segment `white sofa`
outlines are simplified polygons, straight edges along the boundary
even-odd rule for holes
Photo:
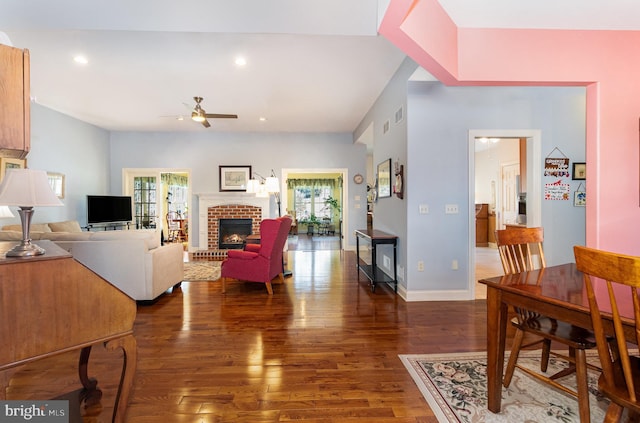
[[[82,232],[76,221],[43,224],[31,224],[30,237],[37,245],[37,240],[44,239],[50,240],[71,253],[73,257],[135,300],[140,301],[154,300],[170,288],[180,283],[183,277],[183,247],[180,243],[160,245],[160,235],[158,230],[124,230],[89,232]],[[4,226],[0,232],[0,241],[15,241],[23,238],[18,225]]]

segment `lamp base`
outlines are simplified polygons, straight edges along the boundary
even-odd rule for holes
[[[20,206],[18,213],[21,219],[22,233],[22,242],[6,253],[6,257],[31,257],[45,254],[45,250],[42,248],[32,243],[29,235],[30,229],[30,225],[33,213],[33,207],[25,206]]]
[[[31,240],[22,240],[21,243],[10,250],[6,253],[6,257],[29,257],[41,255],[45,254],[45,250],[37,245],[32,243]]]

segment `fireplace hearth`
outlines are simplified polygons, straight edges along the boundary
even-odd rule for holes
[[[252,234],[252,230],[253,220],[250,218],[222,218],[218,220],[219,230],[218,249],[242,249],[244,245],[247,236]]]

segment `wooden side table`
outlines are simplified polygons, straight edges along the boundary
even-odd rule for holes
[[[5,253],[17,243],[11,242],[0,242],[0,338],[5,341],[0,351],[0,400],[6,399],[6,386],[10,380],[9,374],[14,367],[65,352],[78,350],[80,382],[84,388],[81,400],[98,402],[101,396],[96,380],[88,377],[87,369],[91,347],[101,344],[108,350],[123,350],[123,369],[114,407],[113,422],[124,422],[127,403],[133,383],[137,358],[137,345],[133,333],[133,326],[136,315],[136,302],[77,261],[66,251],[50,241],[40,241],[36,243],[47,251],[44,255],[27,258],[6,258]],[[53,290],[63,294],[54,295]]]
[[[373,229],[361,229],[355,231],[356,239],[357,267],[358,271],[362,271],[370,281],[372,293],[375,291],[377,282],[388,283],[393,283],[395,292],[397,292],[397,269],[396,265],[397,255],[397,236]],[[377,265],[377,246],[382,244],[393,245],[393,279],[389,276],[381,269]],[[371,263],[366,263],[360,256],[360,241],[371,244]]]

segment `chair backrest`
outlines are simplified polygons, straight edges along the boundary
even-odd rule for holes
[[[542,246],[544,238],[543,228],[539,227],[531,228],[512,228],[496,231],[496,240],[503,268],[505,274],[512,274],[546,267],[546,263]]]
[[[574,254],[578,270],[583,273],[595,336],[604,379],[609,388],[616,386],[616,381],[621,379],[617,376],[623,373],[626,384],[626,390],[631,401],[637,402],[634,386],[627,342],[639,345],[640,300],[638,296],[638,287],[640,287],[640,257],[623,255],[574,245]],[[612,354],[603,326],[602,305],[607,302],[604,312],[613,318],[613,326],[615,333],[617,352]],[[635,333],[631,338],[627,338],[623,329],[620,306],[627,306],[630,300],[633,305],[633,315],[623,316],[635,320]],[[618,354],[621,360],[613,360]],[[605,391],[612,392],[611,388]]]
[[[179,218],[177,212],[173,211],[171,211],[166,214],[166,219],[168,228],[174,229],[179,227],[179,223],[175,221]]]
[[[288,216],[284,216],[276,219],[265,219],[261,221],[260,226],[260,239],[261,237],[259,254],[275,262],[282,261],[282,253],[293,220]]]

